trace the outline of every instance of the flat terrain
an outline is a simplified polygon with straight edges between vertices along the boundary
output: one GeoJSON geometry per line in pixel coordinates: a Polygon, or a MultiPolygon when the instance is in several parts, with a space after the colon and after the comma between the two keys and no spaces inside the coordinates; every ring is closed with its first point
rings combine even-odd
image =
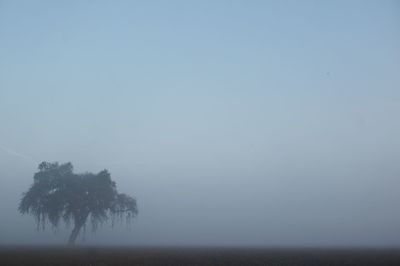
{"type": "Polygon", "coordinates": [[[57,265],[61,266],[68,265],[172,265],[267,265],[303,265],[307,266],[318,265],[400,265],[400,249],[277,249],[247,248],[99,248],[91,247],[69,249],[60,247],[39,247],[35,248],[27,247],[13,248],[3,246],[0,250],[0,265],[5,266],[10,265],[57,265]]]}

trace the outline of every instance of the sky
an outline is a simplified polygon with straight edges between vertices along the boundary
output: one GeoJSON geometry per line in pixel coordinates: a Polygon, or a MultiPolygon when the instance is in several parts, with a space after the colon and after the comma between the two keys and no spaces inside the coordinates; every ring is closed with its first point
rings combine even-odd
{"type": "Polygon", "coordinates": [[[36,231],[33,217],[19,215],[17,208],[22,193],[28,190],[40,161],[72,162],[76,172],[109,170],[120,191],[135,196],[140,212],[131,229],[102,227],[94,236],[88,233],[81,240],[83,244],[117,245],[306,246],[400,246],[400,78],[400,3],[396,1],[141,1],[0,1],[0,182],[0,244],[64,244],[68,236],[68,229],[36,231]]]}

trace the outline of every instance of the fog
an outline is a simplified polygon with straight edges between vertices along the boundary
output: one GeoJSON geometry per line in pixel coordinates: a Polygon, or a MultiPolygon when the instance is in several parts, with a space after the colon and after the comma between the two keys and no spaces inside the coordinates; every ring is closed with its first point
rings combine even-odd
{"type": "Polygon", "coordinates": [[[400,74],[400,4],[395,1],[303,1],[68,1],[0,1],[0,245],[65,244],[71,229],[61,226],[55,234],[51,227],[37,232],[34,217],[20,215],[17,209],[22,193],[28,189],[41,161],[72,162],[76,172],[97,172],[108,169],[119,190],[137,198],[139,213],[129,230],[123,225],[112,228],[106,224],[93,235],[89,230],[79,238],[79,244],[124,245],[299,246],[400,246],[400,74]]]}

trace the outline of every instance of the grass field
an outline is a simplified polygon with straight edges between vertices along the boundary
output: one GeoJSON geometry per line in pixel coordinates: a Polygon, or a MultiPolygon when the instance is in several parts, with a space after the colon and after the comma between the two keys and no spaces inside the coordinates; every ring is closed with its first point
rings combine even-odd
{"type": "Polygon", "coordinates": [[[68,265],[186,265],[273,265],[297,265],[301,266],[324,265],[378,265],[383,266],[400,265],[400,249],[394,249],[274,249],[248,248],[93,248],[80,248],[70,249],[58,247],[41,247],[35,248],[27,247],[19,248],[1,247],[0,252],[0,265],[4,266],[21,265],[57,265],[61,266],[68,265]]]}

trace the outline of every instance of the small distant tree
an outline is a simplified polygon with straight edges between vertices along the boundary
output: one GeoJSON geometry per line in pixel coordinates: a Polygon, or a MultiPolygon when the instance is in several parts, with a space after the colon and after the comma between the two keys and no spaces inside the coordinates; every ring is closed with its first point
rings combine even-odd
{"type": "Polygon", "coordinates": [[[78,235],[89,219],[95,231],[99,224],[110,218],[115,219],[120,219],[130,223],[133,217],[138,214],[136,200],[128,195],[118,193],[115,182],[111,180],[110,174],[106,169],[96,174],[89,173],[77,174],[73,173],[73,167],[71,163],[60,164],[56,163],[42,162],[38,168],[38,172],[34,174],[34,181],[28,191],[24,193],[19,205],[19,211],[23,214],[29,214],[35,216],[38,228],[45,229],[46,224],[50,223],[53,227],[58,227],[61,220],[68,224],[73,221],[73,228],[68,241],[68,245],[74,245],[78,235]]]}

